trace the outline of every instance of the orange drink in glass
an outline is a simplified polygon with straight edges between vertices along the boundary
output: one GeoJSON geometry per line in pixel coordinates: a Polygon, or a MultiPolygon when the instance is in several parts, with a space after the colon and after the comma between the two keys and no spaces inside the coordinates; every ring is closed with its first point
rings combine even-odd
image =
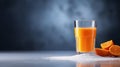
{"type": "Polygon", "coordinates": [[[76,42],[76,52],[79,53],[84,53],[93,52],[95,47],[95,42],[96,34],[96,30],[95,21],[94,20],[88,21],[80,21],[76,20],[74,23],[74,31],[76,42]]]}

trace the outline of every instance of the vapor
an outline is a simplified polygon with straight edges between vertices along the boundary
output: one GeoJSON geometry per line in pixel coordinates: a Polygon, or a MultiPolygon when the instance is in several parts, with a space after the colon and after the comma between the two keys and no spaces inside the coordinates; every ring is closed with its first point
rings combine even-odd
{"type": "MultiPolygon", "coordinates": [[[[28,18],[31,23],[30,28],[31,26],[31,36],[35,43],[35,49],[48,50],[75,50],[75,45],[74,32],[73,21],[77,19],[78,20],[85,20],[83,19],[92,20],[96,20],[98,29],[97,28],[97,33],[98,35],[102,34],[99,32],[104,32],[105,30],[103,30],[102,24],[101,22],[107,21],[100,18],[100,15],[104,8],[104,4],[102,0],[44,0],[39,0],[41,1],[37,1],[33,2],[33,1],[27,3],[30,4],[32,3],[31,10],[29,11],[28,18]],[[34,7],[34,11],[33,9],[34,7]]],[[[108,28],[109,26],[106,26],[106,30],[108,28]]]]}

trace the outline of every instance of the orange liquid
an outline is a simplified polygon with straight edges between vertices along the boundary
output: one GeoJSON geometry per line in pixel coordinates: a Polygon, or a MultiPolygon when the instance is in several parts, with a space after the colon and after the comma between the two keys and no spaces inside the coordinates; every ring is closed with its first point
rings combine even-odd
{"type": "Polygon", "coordinates": [[[79,52],[92,52],[94,50],[95,44],[94,46],[95,42],[96,32],[96,28],[94,27],[95,28],[89,27],[91,28],[87,27],[89,28],[74,28],[74,30],[76,41],[76,51],[79,52]]]}

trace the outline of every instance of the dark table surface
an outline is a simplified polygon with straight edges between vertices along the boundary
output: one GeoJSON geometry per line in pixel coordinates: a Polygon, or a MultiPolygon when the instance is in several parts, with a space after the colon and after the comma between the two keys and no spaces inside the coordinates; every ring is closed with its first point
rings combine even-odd
{"type": "Polygon", "coordinates": [[[105,57],[108,59],[103,58],[103,61],[101,56],[101,59],[100,57],[96,57],[96,60],[95,57],[90,57],[88,58],[84,56],[78,56],[82,58],[81,59],[73,57],[73,56],[77,54],[73,51],[41,51],[39,52],[1,52],[0,55],[0,67],[120,67],[120,60],[119,56],[118,58],[109,58],[105,57]],[[70,58],[71,56],[72,58],[72,59],[70,58]],[[98,58],[100,59],[97,59],[98,58]]]}

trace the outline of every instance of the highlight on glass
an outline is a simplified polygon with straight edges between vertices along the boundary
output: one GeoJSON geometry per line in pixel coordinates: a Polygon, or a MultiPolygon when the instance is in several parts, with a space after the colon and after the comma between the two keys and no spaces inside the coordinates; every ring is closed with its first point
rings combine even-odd
{"type": "Polygon", "coordinates": [[[94,51],[95,47],[96,32],[96,25],[95,20],[75,20],[74,23],[74,32],[76,43],[76,51],[78,54],[83,53],[90,53],[94,51]]]}

